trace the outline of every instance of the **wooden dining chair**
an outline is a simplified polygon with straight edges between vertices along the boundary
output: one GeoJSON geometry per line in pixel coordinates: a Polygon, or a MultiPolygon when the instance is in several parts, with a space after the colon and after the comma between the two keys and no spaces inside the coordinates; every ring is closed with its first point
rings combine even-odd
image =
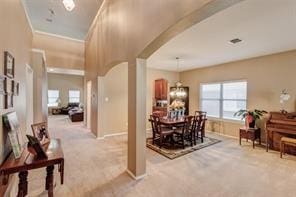
{"type": "Polygon", "coordinates": [[[176,142],[181,144],[183,149],[185,149],[185,146],[186,140],[189,140],[191,144],[192,147],[193,145],[193,137],[194,137],[191,132],[192,132],[192,124],[193,116],[186,116],[185,119],[184,123],[180,124],[179,126],[174,129],[174,133],[179,140],[176,141],[176,142]]]}
{"type": "Polygon", "coordinates": [[[198,138],[200,138],[202,143],[204,142],[204,141],[203,137],[204,139],[205,126],[206,122],[207,118],[206,120],[206,115],[201,113],[201,114],[194,116],[196,117],[195,121],[196,119],[195,128],[195,139],[197,142],[198,138]]]}
{"type": "Polygon", "coordinates": [[[158,137],[159,141],[159,147],[162,148],[163,142],[165,137],[169,137],[172,145],[174,145],[173,135],[174,131],[174,130],[170,129],[172,128],[163,127],[160,120],[160,117],[155,115],[151,115],[150,117],[152,126],[153,133],[153,145],[158,137]]]}

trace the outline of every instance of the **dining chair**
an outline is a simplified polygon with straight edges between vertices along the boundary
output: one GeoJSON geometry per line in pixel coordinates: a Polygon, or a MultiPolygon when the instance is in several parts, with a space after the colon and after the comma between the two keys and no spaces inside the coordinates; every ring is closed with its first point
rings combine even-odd
{"type": "Polygon", "coordinates": [[[206,120],[206,115],[203,113],[198,114],[200,115],[195,115],[196,118],[194,134],[195,141],[196,143],[196,139],[197,141],[200,136],[201,139],[202,144],[204,141],[203,137],[204,139],[205,126],[206,122],[207,118],[206,120]]]}
{"type": "Polygon", "coordinates": [[[166,127],[163,127],[160,120],[161,117],[155,115],[151,115],[150,117],[152,126],[153,133],[153,144],[154,144],[156,139],[159,138],[159,148],[162,148],[163,142],[165,137],[169,137],[170,139],[171,144],[174,145],[173,134],[174,132],[175,131],[170,128],[166,127]]]}
{"type": "Polygon", "coordinates": [[[174,129],[174,134],[180,139],[175,142],[179,143],[181,141],[182,148],[185,149],[185,144],[186,140],[190,140],[191,146],[193,146],[193,137],[194,137],[191,132],[192,130],[192,124],[193,116],[186,116],[185,119],[184,123],[182,123],[177,127],[174,129]]]}

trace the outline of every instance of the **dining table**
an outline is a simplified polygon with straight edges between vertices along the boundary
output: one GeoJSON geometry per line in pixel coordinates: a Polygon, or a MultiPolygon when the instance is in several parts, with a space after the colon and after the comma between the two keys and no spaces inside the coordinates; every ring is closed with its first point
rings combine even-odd
{"type": "MultiPolygon", "coordinates": [[[[175,127],[181,124],[184,124],[186,121],[186,117],[189,117],[185,115],[186,116],[184,116],[177,118],[171,118],[167,116],[162,117],[161,119],[160,117],[160,123],[165,126],[170,127],[175,127]]],[[[202,127],[201,132],[202,137],[205,137],[205,129],[203,128],[202,127]]],[[[203,119],[206,121],[207,121],[207,118],[203,119]]]]}
{"type": "Polygon", "coordinates": [[[186,121],[186,116],[185,116],[178,118],[170,118],[166,116],[165,116],[161,118],[160,117],[160,122],[161,124],[166,126],[170,126],[172,127],[177,125],[184,124],[186,121]]]}

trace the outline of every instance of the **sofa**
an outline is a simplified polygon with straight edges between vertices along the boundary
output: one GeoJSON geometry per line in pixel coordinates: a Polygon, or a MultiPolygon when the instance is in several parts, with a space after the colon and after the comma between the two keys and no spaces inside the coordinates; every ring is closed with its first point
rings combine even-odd
{"type": "Polygon", "coordinates": [[[83,121],[84,115],[83,109],[78,107],[72,109],[68,112],[69,116],[69,117],[72,122],[76,122],[83,121]]]}
{"type": "Polygon", "coordinates": [[[69,104],[65,107],[62,107],[61,110],[61,114],[68,115],[70,110],[75,109],[73,108],[78,108],[80,104],[81,103],[67,103],[69,104]]]}

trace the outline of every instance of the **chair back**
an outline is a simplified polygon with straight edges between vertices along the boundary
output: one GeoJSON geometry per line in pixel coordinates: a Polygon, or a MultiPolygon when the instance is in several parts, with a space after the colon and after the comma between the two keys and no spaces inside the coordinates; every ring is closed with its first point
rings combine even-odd
{"type": "Polygon", "coordinates": [[[202,115],[206,116],[207,114],[207,112],[203,111],[195,111],[195,115],[202,115]]]}
{"type": "Polygon", "coordinates": [[[152,127],[153,132],[156,133],[160,134],[161,132],[161,130],[160,117],[156,115],[150,115],[150,119],[153,121],[151,121],[152,127]]]}
{"type": "Polygon", "coordinates": [[[196,121],[195,128],[196,130],[195,131],[199,132],[203,132],[205,129],[206,119],[207,121],[206,114],[208,113],[200,111],[196,111],[195,120],[196,121]]]}

